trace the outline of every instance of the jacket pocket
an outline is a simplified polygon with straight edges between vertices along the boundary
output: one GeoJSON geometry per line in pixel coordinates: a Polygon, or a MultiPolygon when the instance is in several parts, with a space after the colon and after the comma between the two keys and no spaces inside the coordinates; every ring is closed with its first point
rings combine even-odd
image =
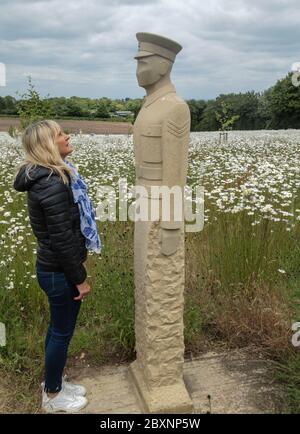
{"type": "Polygon", "coordinates": [[[141,161],[148,163],[162,163],[162,154],[161,143],[162,129],[160,124],[150,124],[142,130],[140,141],[141,147],[141,161]]]}

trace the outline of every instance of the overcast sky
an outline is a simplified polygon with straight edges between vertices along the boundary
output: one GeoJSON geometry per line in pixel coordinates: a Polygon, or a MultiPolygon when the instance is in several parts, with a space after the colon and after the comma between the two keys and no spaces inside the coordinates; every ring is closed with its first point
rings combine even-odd
{"type": "Polygon", "coordinates": [[[178,41],[184,47],[176,59],[172,73],[172,79],[180,95],[185,98],[205,99],[214,98],[220,93],[241,92],[249,90],[262,91],[275,83],[277,79],[285,76],[294,62],[300,62],[300,0],[209,0],[204,2],[196,0],[59,0],[0,0],[0,61],[6,65],[6,87],[0,87],[0,96],[15,95],[16,91],[25,92],[27,85],[27,76],[31,75],[34,83],[42,96],[79,96],[97,98],[104,96],[114,98],[143,97],[145,90],[138,87],[135,74],[136,62],[134,58],[137,48],[136,32],[143,31],[157,33],[178,41]]]}

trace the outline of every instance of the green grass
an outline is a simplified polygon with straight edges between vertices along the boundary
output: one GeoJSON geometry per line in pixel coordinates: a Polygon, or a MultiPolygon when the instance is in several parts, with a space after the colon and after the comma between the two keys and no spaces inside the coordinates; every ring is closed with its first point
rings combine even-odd
{"type": "MultiPolygon", "coordinates": [[[[184,316],[186,349],[191,350],[201,349],[202,338],[224,340],[235,346],[244,346],[255,342],[265,350],[267,354],[282,361],[292,350],[287,343],[289,312],[295,317],[299,314],[292,301],[299,297],[299,275],[296,268],[300,257],[295,255],[295,237],[299,228],[287,236],[277,224],[276,230],[270,231],[271,223],[266,221],[260,226],[255,226],[253,238],[250,223],[243,214],[219,216],[217,225],[206,227],[202,233],[186,235],[186,296],[184,316]],[[277,270],[281,267],[286,269],[288,275],[280,275],[277,270]],[[290,311],[286,310],[290,302],[290,311]]],[[[133,271],[133,222],[105,222],[98,223],[103,245],[102,258],[90,255],[86,265],[92,290],[82,306],[75,334],[70,347],[70,355],[77,355],[85,351],[90,362],[96,364],[109,362],[110,358],[131,359],[134,355],[134,294],[133,271]]],[[[41,379],[43,363],[43,343],[48,321],[48,309],[46,297],[33,277],[35,256],[31,251],[34,238],[30,235],[22,246],[28,246],[26,258],[30,263],[29,267],[24,267],[24,253],[18,248],[12,266],[15,270],[15,288],[1,291],[0,317],[7,327],[7,346],[1,349],[1,367],[21,379],[21,384],[29,384],[28,397],[41,379]],[[28,276],[24,278],[24,270],[31,270],[28,276]],[[18,284],[22,281],[30,285],[18,284]]],[[[291,394],[291,409],[299,408],[299,354],[286,365],[285,374],[280,377],[291,394]]],[[[5,277],[10,274],[8,269],[0,274],[1,288],[5,288],[5,277]]]]}
{"type": "Polygon", "coordinates": [[[276,379],[284,385],[286,389],[288,395],[289,403],[289,409],[291,413],[298,414],[300,413],[300,356],[299,351],[289,358],[289,359],[277,364],[276,379]]]}

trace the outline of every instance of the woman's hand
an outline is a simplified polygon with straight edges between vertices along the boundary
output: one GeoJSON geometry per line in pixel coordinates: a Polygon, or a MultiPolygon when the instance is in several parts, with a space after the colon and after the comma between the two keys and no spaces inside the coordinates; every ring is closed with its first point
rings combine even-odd
{"type": "Polygon", "coordinates": [[[76,285],[77,288],[80,294],[80,295],[74,298],[74,300],[78,300],[79,301],[83,299],[91,290],[90,286],[87,282],[86,279],[83,283],[76,285]]]}

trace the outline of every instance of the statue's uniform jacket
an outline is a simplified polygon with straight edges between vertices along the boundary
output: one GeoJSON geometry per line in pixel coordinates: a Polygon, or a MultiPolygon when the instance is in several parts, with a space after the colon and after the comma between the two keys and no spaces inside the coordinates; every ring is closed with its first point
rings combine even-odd
{"type": "MultiPolygon", "coordinates": [[[[146,187],[149,193],[151,185],[160,186],[179,186],[183,188],[186,182],[189,137],[190,125],[190,113],[189,108],[183,99],[176,95],[175,87],[171,84],[168,84],[146,97],[135,123],[133,136],[135,153],[136,173],[136,186],[140,185],[146,187]]],[[[174,229],[180,227],[180,223],[173,221],[173,214],[171,213],[170,221],[161,222],[161,228],[174,229]]]]}
{"type": "MultiPolygon", "coordinates": [[[[175,221],[171,211],[171,218],[167,220],[145,221],[139,220],[135,221],[134,240],[135,311],[135,328],[137,363],[149,387],[154,387],[173,384],[182,381],[182,374],[184,358],[183,309],[184,273],[184,221],[175,221]],[[161,230],[179,229],[180,238],[176,252],[170,255],[161,254],[161,230]]],[[[151,199],[151,186],[185,187],[186,179],[190,123],[190,114],[188,106],[176,93],[174,86],[170,84],[161,88],[146,98],[134,125],[134,139],[136,174],[136,186],[145,186],[147,202],[151,199]]]]}

